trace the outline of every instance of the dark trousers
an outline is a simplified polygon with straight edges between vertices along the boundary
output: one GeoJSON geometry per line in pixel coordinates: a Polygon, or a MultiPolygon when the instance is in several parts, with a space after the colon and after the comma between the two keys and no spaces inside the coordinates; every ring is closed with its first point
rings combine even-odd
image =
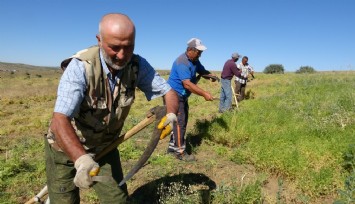
{"type": "Polygon", "coordinates": [[[185,151],[186,147],[186,143],[185,138],[186,128],[188,121],[188,115],[189,111],[188,98],[183,98],[185,97],[178,96],[179,100],[179,108],[177,117],[177,121],[174,125],[173,132],[170,139],[168,151],[173,152],[177,154],[181,154],[185,151]]]}
{"type": "Polygon", "coordinates": [[[237,100],[238,102],[243,100],[245,97],[246,84],[247,83],[243,84],[237,81],[235,81],[235,91],[236,93],[234,94],[238,94],[237,100]]]}

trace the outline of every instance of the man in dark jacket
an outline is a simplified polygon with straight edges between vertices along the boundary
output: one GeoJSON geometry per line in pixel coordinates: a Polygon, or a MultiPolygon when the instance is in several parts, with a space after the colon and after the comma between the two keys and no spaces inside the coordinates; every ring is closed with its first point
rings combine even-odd
{"type": "Polygon", "coordinates": [[[232,101],[231,78],[232,80],[233,76],[237,76],[238,75],[238,71],[236,63],[238,60],[240,56],[238,53],[232,53],[232,58],[226,61],[224,65],[223,70],[221,74],[221,90],[220,99],[219,112],[222,113],[231,109],[232,101]]]}

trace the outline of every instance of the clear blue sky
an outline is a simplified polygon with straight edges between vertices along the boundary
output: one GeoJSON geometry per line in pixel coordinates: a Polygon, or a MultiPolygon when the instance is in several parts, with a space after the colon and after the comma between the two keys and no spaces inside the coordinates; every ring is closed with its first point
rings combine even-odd
{"type": "Polygon", "coordinates": [[[250,64],[258,71],[262,71],[270,64],[282,64],[286,71],[295,71],[301,66],[311,66],[319,71],[326,70],[355,70],[355,0],[349,0],[233,0],[84,0],[1,0],[0,5],[0,61],[45,66],[59,66],[61,61],[78,51],[92,45],[97,44],[95,36],[97,33],[99,21],[104,14],[112,12],[119,12],[127,14],[135,22],[137,31],[135,53],[139,54],[145,58],[157,69],[170,69],[173,62],[177,56],[185,51],[187,41],[193,37],[200,38],[207,47],[200,60],[208,70],[221,70],[225,61],[235,52],[248,56],[250,64]]]}

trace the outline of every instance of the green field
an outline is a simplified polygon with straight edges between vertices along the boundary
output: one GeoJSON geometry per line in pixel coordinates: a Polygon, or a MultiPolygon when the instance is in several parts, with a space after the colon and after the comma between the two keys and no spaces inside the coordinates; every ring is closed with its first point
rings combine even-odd
{"type": "MultiPolygon", "coordinates": [[[[141,203],[332,203],[338,200],[341,203],[355,203],[355,71],[344,72],[319,72],[312,74],[269,74],[255,73],[256,79],[249,82],[247,89],[249,99],[239,102],[239,108],[224,114],[218,113],[218,101],[207,102],[201,97],[194,95],[190,96],[190,115],[187,136],[189,143],[188,147],[196,156],[198,161],[194,163],[183,163],[165,154],[168,139],[161,141],[149,161],[128,183],[129,192],[134,202],[141,203]]],[[[24,203],[41,190],[46,185],[44,158],[43,141],[54,106],[57,86],[62,73],[57,69],[43,69],[15,64],[1,64],[0,68],[18,71],[0,71],[0,203],[24,203]]],[[[119,146],[125,173],[129,170],[142,153],[149,138],[151,127],[119,146]]],[[[148,102],[139,91],[135,103],[124,127],[125,132],[145,117],[145,113],[151,108],[162,103],[160,99],[148,102]]],[[[202,79],[199,85],[219,98],[220,85],[202,79]]],[[[82,191],[82,203],[98,203],[97,195],[91,190],[82,191]]]]}

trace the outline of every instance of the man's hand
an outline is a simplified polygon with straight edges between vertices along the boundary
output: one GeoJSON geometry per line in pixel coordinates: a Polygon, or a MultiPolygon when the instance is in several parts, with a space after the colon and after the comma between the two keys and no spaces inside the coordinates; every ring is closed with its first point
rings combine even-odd
{"type": "Polygon", "coordinates": [[[220,82],[220,79],[215,75],[211,75],[211,80],[212,82],[216,82],[216,81],[220,82]]]}
{"type": "Polygon", "coordinates": [[[212,74],[207,74],[209,75],[204,75],[201,77],[205,77],[203,78],[208,79],[212,81],[213,82],[218,81],[219,83],[220,80],[216,75],[212,74]]]}
{"type": "Polygon", "coordinates": [[[99,170],[99,166],[92,158],[89,154],[85,154],[81,156],[75,161],[75,167],[77,171],[74,180],[75,185],[80,188],[87,189],[93,184],[92,178],[90,177],[98,175],[99,170]]]}
{"type": "Polygon", "coordinates": [[[214,99],[214,98],[209,92],[205,92],[203,96],[206,101],[213,101],[214,99]]]}
{"type": "Polygon", "coordinates": [[[177,116],[173,113],[169,113],[161,119],[160,123],[159,123],[157,128],[162,130],[162,132],[160,136],[160,139],[164,139],[168,134],[170,134],[173,129],[173,123],[177,121],[177,116]]]}

